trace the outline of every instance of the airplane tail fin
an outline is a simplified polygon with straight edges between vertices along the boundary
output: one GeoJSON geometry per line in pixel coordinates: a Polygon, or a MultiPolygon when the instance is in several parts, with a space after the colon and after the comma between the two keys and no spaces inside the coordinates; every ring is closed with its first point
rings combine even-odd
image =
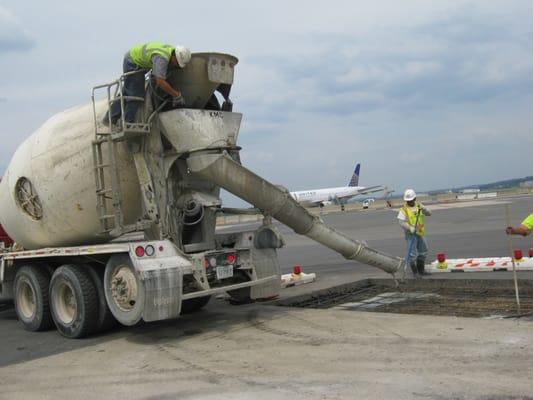
{"type": "Polygon", "coordinates": [[[359,182],[360,167],[360,163],[357,163],[353,174],[349,182],[348,186],[352,187],[357,186],[358,186],[359,182]]]}

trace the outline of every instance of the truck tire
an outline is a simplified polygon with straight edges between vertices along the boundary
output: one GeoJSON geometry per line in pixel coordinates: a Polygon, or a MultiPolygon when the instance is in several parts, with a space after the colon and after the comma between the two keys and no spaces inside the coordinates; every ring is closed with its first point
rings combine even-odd
{"type": "Polygon", "coordinates": [[[88,335],[94,332],[96,328],[98,319],[98,306],[97,291],[93,282],[87,270],[81,266],[75,265],[64,265],[55,270],[50,283],[50,302],[53,319],[57,329],[63,336],[70,338],[80,338],[88,335]]]}
{"type": "Polygon", "coordinates": [[[38,264],[33,264],[33,266],[40,270],[44,272],[48,275],[48,280],[50,280],[52,275],[53,275],[54,269],[49,264],[45,263],[36,263],[38,264]]]}
{"type": "Polygon", "coordinates": [[[182,301],[181,310],[181,314],[187,314],[192,313],[199,310],[205,306],[207,305],[211,298],[211,296],[205,296],[203,297],[195,298],[182,301]]]}
{"type": "MultiPolygon", "coordinates": [[[[251,298],[251,287],[247,287],[228,291],[227,293],[230,297],[229,302],[234,305],[248,304],[254,302],[251,298]]],[[[246,274],[241,271],[235,271],[234,279],[235,283],[241,283],[249,281],[250,279],[246,274]]]]}
{"type": "Polygon", "coordinates": [[[87,265],[81,266],[88,272],[95,286],[98,302],[98,316],[95,333],[99,333],[107,331],[117,325],[117,322],[108,306],[105,295],[103,282],[104,276],[104,272],[103,268],[97,268],[87,265]]]}
{"type": "Polygon", "coordinates": [[[35,266],[22,266],[17,272],[15,277],[13,289],[14,289],[14,301],[16,313],[25,330],[32,331],[43,331],[51,328],[53,324],[49,303],[49,291],[50,277],[46,271],[42,270],[35,266]]]}
{"type": "Polygon", "coordinates": [[[227,292],[230,297],[230,304],[235,305],[239,305],[252,303],[253,301],[251,298],[250,293],[251,295],[251,290],[248,286],[247,288],[243,288],[232,290],[227,292]]]}
{"type": "Polygon", "coordinates": [[[107,303],[114,317],[122,324],[128,326],[132,326],[141,321],[144,309],[145,295],[145,289],[130,259],[129,255],[125,254],[119,254],[111,256],[105,268],[104,281],[104,290],[107,303]]]}

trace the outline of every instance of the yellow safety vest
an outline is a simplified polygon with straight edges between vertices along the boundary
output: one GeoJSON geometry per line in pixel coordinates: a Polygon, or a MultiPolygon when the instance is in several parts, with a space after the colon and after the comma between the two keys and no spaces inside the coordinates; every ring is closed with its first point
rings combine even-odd
{"type": "Polygon", "coordinates": [[[529,231],[533,231],[533,213],[531,213],[527,218],[523,220],[521,224],[529,229],[529,231]]]}
{"type": "Polygon", "coordinates": [[[423,214],[419,204],[417,204],[417,212],[412,212],[411,208],[406,205],[403,206],[402,209],[403,212],[406,217],[406,221],[409,225],[414,227],[416,222],[417,223],[416,234],[420,236],[425,236],[424,214],[423,214]],[[418,223],[416,220],[418,213],[418,223]]]}
{"type": "Polygon", "coordinates": [[[142,68],[147,69],[152,69],[152,57],[156,54],[160,56],[167,61],[170,61],[171,55],[174,50],[173,46],[157,42],[149,42],[149,43],[138,45],[132,48],[129,53],[131,58],[134,63],[142,68]]]}

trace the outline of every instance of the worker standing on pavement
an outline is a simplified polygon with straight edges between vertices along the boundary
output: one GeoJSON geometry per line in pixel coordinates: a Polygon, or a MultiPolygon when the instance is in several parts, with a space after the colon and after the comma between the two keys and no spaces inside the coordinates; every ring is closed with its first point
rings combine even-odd
{"type": "Polygon", "coordinates": [[[522,221],[520,226],[516,227],[514,227],[510,226],[506,228],[506,233],[509,235],[519,235],[526,236],[530,234],[533,230],[533,213],[532,213],[522,221]]]}
{"type": "Polygon", "coordinates": [[[410,253],[408,257],[413,275],[418,276],[426,275],[425,268],[425,262],[428,251],[427,243],[424,237],[425,231],[424,216],[430,216],[431,212],[420,203],[416,202],[416,192],[412,189],[407,189],[404,193],[404,197],[405,203],[398,213],[397,218],[401,227],[404,229],[405,237],[410,253]]]}
{"type": "MultiPolygon", "coordinates": [[[[157,42],[149,42],[149,43],[138,45],[132,48],[125,54],[123,62],[123,73],[138,71],[138,73],[129,75],[124,78],[123,93],[124,96],[145,97],[145,74],[151,69],[157,86],[171,97],[173,106],[183,106],[185,102],[180,91],[172,87],[166,79],[169,67],[184,68],[191,59],[191,53],[188,48],[181,46],[174,46],[157,42]]],[[[139,105],[139,101],[125,101],[125,122],[134,122],[137,109],[139,105]]],[[[115,124],[121,116],[121,106],[120,101],[115,101],[111,107],[111,123],[115,124]]],[[[107,126],[109,123],[109,116],[107,112],[102,122],[107,126]]]]}

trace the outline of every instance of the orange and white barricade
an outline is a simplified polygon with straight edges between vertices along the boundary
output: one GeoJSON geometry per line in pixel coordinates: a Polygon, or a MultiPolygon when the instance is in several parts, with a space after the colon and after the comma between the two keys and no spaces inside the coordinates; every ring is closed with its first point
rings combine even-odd
{"type": "Polygon", "coordinates": [[[513,267],[513,259],[515,265],[516,271],[528,271],[533,270],[533,248],[528,251],[528,257],[524,257],[521,250],[514,250],[514,254],[513,258],[509,257],[470,258],[458,259],[446,259],[445,254],[441,253],[437,254],[437,260],[426,266],[426,270],[431,273],[444,272],[481,272],[504,271],[512,271],[513,267]]]}

